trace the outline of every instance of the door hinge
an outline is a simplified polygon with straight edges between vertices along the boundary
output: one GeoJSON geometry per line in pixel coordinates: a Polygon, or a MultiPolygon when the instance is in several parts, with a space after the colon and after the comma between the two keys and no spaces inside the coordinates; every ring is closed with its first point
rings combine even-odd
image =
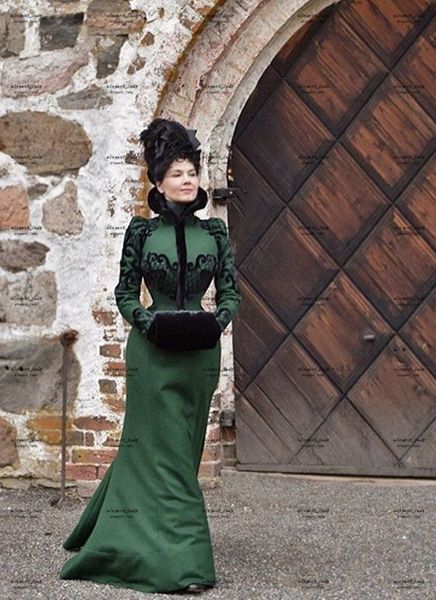
{"type": "Polygon", "coordinates": [[[212,192],[212,198],[219,203],[223,204],[227,203],[229,199],[233,199],[236,195],[242,193],[246,191],[239,187],[229,187],[227,188],[214,188],[212,192]]]}

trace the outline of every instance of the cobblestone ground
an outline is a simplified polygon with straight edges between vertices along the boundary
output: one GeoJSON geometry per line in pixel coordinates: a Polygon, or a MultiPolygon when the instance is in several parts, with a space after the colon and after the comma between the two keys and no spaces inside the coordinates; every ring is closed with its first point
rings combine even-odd
{"type": "Polygon", "coordinates": [[[405,599],[434,600],[436,587],[436,555],[436,480],[409,480],[319,477],[243,472],[225,469],[220,487],[204,492],[213,542],[218,583],[216,587],[200,595],[149,594],[81,580],[60,580],[58,575],[62,565],[72,554],[62,548],[62,543],[76,523],[87,501],[69,492],[62,507],[51,506],[50,502],[57,490],[34,488],[27,490],[0,489],[1,580],[0,593],[1,600],[130,600],[150,597],[173,600],[178,597],[235,600],[401,600],[405,599]]]}

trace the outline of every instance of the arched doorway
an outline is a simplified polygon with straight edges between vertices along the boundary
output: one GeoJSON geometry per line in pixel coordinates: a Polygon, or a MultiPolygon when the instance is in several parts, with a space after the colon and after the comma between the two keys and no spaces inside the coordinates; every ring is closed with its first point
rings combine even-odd
{"type": "Polygon", "coordinates": [[[229,225],[236,248],[236,262],[244,301],[233,325],[236,397],[236,442],[238,469],[290,472],[410,476],[436,476],[436,384],[435,341],[436,221],[434,196],[435,134],[435,84],[430,71],[435,59],[434,38],[436,26],[432,3],[414,0],[405,15],[381,2],[347,2],[328,7],[288,41],[264,73],[241,114],[232,141],[230,167],[235,185],[244,191],[229,208],[229,225]]]}

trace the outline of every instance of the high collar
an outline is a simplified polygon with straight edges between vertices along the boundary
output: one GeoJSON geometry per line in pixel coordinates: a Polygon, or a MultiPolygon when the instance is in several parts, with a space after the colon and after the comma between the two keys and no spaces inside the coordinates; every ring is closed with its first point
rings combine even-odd
{"type": "Polygon", "coordinates": [[[159,214],[163,221],[176,225],[177,224],[187,222],[193,222],[195,219],[194,212],[203,208],[206,206],[208,199],[206,191],[199,186],[197,195],[195,199],[187,203],[183,210],[178,214],[169,206],[164,194],[160,193],[155,186],[149,190],[147,199],[149,206],[154,212],[159,214]]]}

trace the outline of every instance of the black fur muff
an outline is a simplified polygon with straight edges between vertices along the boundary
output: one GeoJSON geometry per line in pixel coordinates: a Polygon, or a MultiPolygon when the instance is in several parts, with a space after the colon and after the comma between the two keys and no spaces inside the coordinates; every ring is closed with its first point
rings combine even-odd
{"type": "Polygon", "coordinates": [[[156,311],[152,322],[147,333],[147,338],[151,341],[159,348],[167,350],[192,350],[209,349],[214,348],[221,335],[221,329],[213,313],[208,311],[199,311],[178,310],[174,311],[156,311]]]}

